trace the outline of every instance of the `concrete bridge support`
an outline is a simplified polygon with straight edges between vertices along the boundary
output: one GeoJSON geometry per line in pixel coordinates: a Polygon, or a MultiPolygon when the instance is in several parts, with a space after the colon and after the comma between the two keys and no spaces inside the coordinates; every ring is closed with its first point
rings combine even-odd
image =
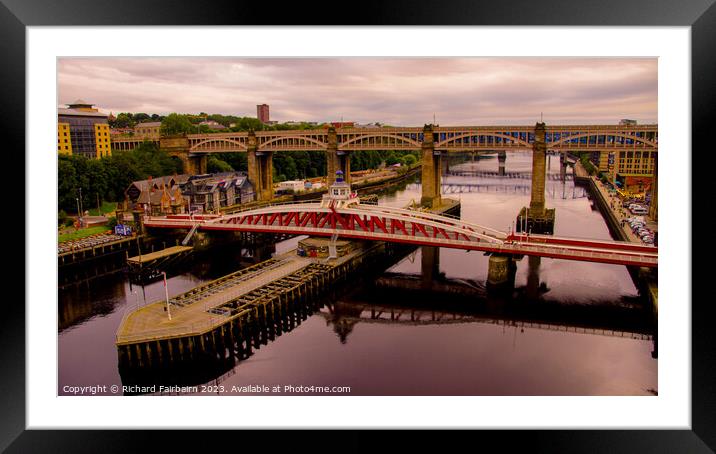
{"type": "Polygon", "coordinates": [[[248,175],[249,181],[254,185],[255,200],[268,201],[273,198],[273,171],[272,158],[273,152],[267,151],[258,151],[255,133],[250,130],[248,141],[248,175]]]}
{"type": "Polygon", "coordinates": [[[184,168],[184,173],[192,175],[199,175],[207,173],[207,155],[197,156],[185,155],[185,159],[182,159],[184,168]]]}
{"type": "Polygon", "coordinates": [[[566,176],[568,163],[566,157],[566,152],[561,152],[560,155],[560,178],[563,183],[566,179],[566,176]]]}
{"type": "Polygon", "coordinates": [[[422,288],[427,290],[433,288],[433,283],[439,276],[439,256],[440,250],[438,247],[422,246],[421,251],[421,266],[422,288]]]}
{"type": "Polygon", "coordinates": [[[537,123],[535,127],[535,139],[533,143],[533,152],[531,194],[530,206],[522,208],[517,218],[517,232],[523,231],[521,226],[526,224],[525,230],[529,232],[543,234],[552,234],[554,230],[554,225],[555,209],[545,209],[546,152],[547,152],[545,137],[546,132],[545,123],[537,123]],[[526,219],[526,223],[520,221],[526,219]]]}
{"type": "Polygon", "coordinates": [[[508,291],[514,288],[516,269],[516,264],[511,255],[503,254],[492,254],[489,259],[487,283],[487,288],[489,292],[495,292],[508,291]]]}
{"type": "Polygon", "coordinates": [[[505,176],[506,173],[505,168],[506,156],[506,152],[504,151],[499,151],[498,154],[498,175],[501,176],[505,176]]]}
{"type": "Polygon", "coordinates": [[[539,271],[541,264],[541,257],[537,256],[528,256],[528,272],[526,290],[527,296],[531,299],[536,299],[539,295],[540,278],[539,271]]]}
{"type": "Polygon", "coordinates": [[[192,175],[203,174],[207,172],[207,155],[191,154],[188,138],[184,136],[169,136],[160,138],[159,145],[160,149],[166,151],[170,156],[175,157],[181,160],[183,165],[183,172],[192,175]]]}
{"type": "Polygon", "coordinates": [[[328,130],[327,165],[327,184],[331,186],[335,181],[336,172],[339,170],[343,171],[344,179],[347,183],[351,184],[350,171],[350,154],[347,152],[338,150],[336,128],[331,126],[328,130]]]}
{"type": "Polygon", "coordinates": [[[532,159],[532,182],[530,206],[530,212],[536,216],[543,216],[545,209],[545,188],[546,158],[545,123],[537,123],[535,130],[535,140],[533,144],[532,159]]]}
{"type": "Polygon", "coordinates": [[[434,144],[433,125],[425,125],[423,132],[424,136],[422,144],[422,190],[421,205],[430,208],[438,208],[441,204],[441,196],[440,192],[441,186],[441,158],[440,153],[435,151],[434,144]]]}
{"type": "Polygon", "coordinates": [[[651,199],[649,211],[649,215],[653,221],[657,222],[658,210],[658,188],[657,184],[658,182],[657,171],[657,167],[658,159],[654,157],[654,172],[651,185],[651,199]]]}

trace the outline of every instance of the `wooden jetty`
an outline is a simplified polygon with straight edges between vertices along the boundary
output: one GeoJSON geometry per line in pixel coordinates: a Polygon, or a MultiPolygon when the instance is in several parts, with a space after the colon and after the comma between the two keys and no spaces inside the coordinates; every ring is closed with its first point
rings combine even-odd
{"type": "Polygon", "coordinates": [[[133,310],[124,316],[116,335],[120,366],[131,367],[199,359],[213,356],[216,360],[233,354],[242,357],[244,352],[263,343],[259,337],[262,331],[274,336],[289,329],[300,303],[315,296],[342,280],[369,258],[381,255],[385,244],[368,244],[341,257],[331,260],[296,256],[295,250],[228,275],[170,299],[168,304],[161,300],[133,310]]]}
{"type": "Polygon", "coordinates": [[[179,246],[174,246],[150,253],[127,258],[127,263],[135,266],[145,265],[168,258],[173,256],[191,251],[194,248],[190,246],[179,246]]]}
{"type": "MultiPolygon", "coordinates": [[[[244,358],[251,354],[251,350],[290,330],[315,311],[320,296],[347,281],[358,282],[366,270],[379,269],[388,261],[386,242],[355,242],[356,246],[338,257],[311,257],[299,256],[296,249],[227,275],[166,300],[162,300],[140,307],[129,307],[122,320],[116,334],[120,371],[135,370],[194,363],[200,361],[224,362],[244,358]]],[[[446,200],[441,212],[455,213],[459,211],[459,201],[446,200]]]]}

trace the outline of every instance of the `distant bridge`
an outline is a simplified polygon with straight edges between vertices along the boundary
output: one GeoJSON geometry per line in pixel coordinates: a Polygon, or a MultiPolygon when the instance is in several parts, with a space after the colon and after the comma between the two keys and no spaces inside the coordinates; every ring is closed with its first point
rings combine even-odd
{"type": "MultiPolygon", "coordinates": [[[[250,132],[201,134],[187,134],[191,153],[237,152],[246,151],[255,146],[257,151],[304,151],[329,150],[333,144],[340,151],[383,150],[420,150],[426,134],[423,127],[383,127],[379,128],[350,128],[279,131],[256,131],[253,140],[250,132]]],[[[547,126],[546,140],[548,148],[556,150],[615,149],[656,149],[658,141],[657,125],[564,125],[547,126]]],[[[431,138],[437,151],[514,150],[519,149],[530,150],[535,139],[534,126],[457,126],[447,127],[433,126],[431,138]]]]}

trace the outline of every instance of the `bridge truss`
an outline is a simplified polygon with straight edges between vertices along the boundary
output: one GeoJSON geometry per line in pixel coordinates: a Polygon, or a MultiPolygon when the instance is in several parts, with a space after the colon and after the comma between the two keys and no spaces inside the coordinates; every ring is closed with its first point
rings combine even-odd
{"type": "Polygon", "coordinates": [[[521,236],[455,218],[412,209],[367,205],[353,205],[346,207],[323,206],[319,203],[295,203],[291,204],[278,204],[218,217],[198,220],[179,215],[167,217],[147,217],[143,224],[149,228],[190,229],[197,225],[199,230],[210,231],[239,231],[304,235],[350,238],[358,240],[391,242],[479,251],[496,254],[529,255],[561,259],[650,267],[657,267],[657,248],[624,242],[591,240],[537,235],[521,236]]]}

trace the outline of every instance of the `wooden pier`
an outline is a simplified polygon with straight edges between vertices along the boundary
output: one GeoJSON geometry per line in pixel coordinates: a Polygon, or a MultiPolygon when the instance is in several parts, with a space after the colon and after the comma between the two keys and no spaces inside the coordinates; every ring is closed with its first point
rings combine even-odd
{"type": "Polygon", "coordinates": [[[292,251],[228,275],[170,299],[167,313],[167,301],[158,301],[136,309],[125,315],[117,332],[116,340],[121,366],[139,366],[205,358],[212,355],[216,360],[235,353],[240,357],[267,340],[259,335],[262,331],[273,337],[288,329],[295,321],[295,311],[306,298],[311,298],[342,280],[369,258],[380,254],[384,244],[368,245],[337,259],[328,260],[299,257],[292,251]]]}
{"type": "MultiPolygon", "coordinates": [[[[346,282],[359,282],[367,270],[381,270],[392,258],[386,251],[390,248],[384,242],[360,242],[356,248],[338,258],[301,257],[294,250],[227,275],[169,299],[169,304],[163,300],[139,307],[130,307],[121,321],[116,336],[120,372],[124,380],[138,371],[141,375],[159,367],[183,367],[194,362],[221,364],[248,357],[253,349],[291,330],[319,308],[320,297],[346,282]]],[[[447,204],[439,211],[456,213],[460,206],[457,201],[446,200],[447,204]]]]}
{"type": "Polygon", "coordinates": [[[147,254],[145,254],[127,258],[127,263],[134,265],[139,265],[148,264],[155,261],[190,251],[194,248],[190,246],[174,246],[147,254]]]}

